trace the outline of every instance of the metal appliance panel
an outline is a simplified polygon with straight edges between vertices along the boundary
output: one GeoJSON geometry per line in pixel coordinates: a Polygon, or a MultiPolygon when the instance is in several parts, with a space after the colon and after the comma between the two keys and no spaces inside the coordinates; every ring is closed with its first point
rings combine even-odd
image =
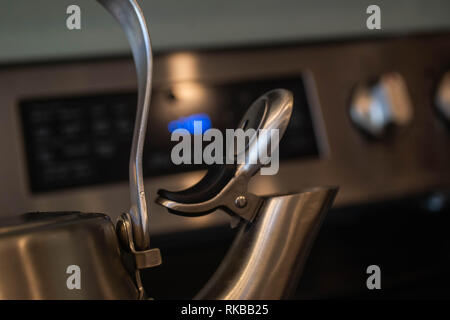
{"type": "MultiPolygon", "coordinates": [[[[450,34],[385,39],[307,44],[295,46],[216,51],[178,52],[159,55],[155,60],[155,86],[169,86],[177,82],[190,81],[214,84],[239,81],[246,79],[261,79],[306,74],[309,99],[316,134],[320,142],[321,157],[317,159],[291,159],[282,162],[277,176],[256,176],[250,188],[255,193],[287,192],[317,185],[340,185],[340,191],[336,199],[336,206],[348,205],[384,199],[450,185],[450,136],[446,127],[436,116],[433,105],[433,95],[438,78],[450,65],[450,34]],[[369,141],[353,126],[348,113],[351,91],[359,83],[391,71],[399,72],[405,79],[413,104],[414,117],[412,123],[383,141],[369,141]]],[[[0,170],[0,205],[3,215],[13,215],[29,211],[53,211],[70,210],[94,212],[103,212],[113,217],[128,209],[128,191],[126,182],[100,185],[34,194],[30,191],[26,163],[24,140],[18,104],[22,99],[57,96],[76,96],[112,92],[135,91],[136,83],[132,60],[123,59],[12,66],[0,69],[0,143],[2,147],[3,164],[0,170]]],[[[191,219],[171,215],[152,203],[158,188],[181,189],[191,185],[201,177],[201,171],[148,178],[145,186],[150,196],[151,232],[157,234],[221,225],[229,221],[223,213],[191,219]]],[[[151,118],[149,124],[150,131],[156,119],[151,118]]]]}

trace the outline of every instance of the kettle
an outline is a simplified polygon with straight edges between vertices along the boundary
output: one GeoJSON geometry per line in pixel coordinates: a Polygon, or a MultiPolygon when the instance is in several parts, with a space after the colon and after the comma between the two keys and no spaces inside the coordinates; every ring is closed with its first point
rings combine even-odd
{"type": "MultiPolygon", "coordinates": [[[[151,43],[144,16],[136,0],[97,0],[117,19],[125,32],[131,47],[138,77],[138,104],[131,150],[129,171],[130,187],[130,211],[121,215],[115,225],[106,214],[73,212],[33,212],[0,221],[0,299],[149,299],[141,282],[141,270],[162,264],[160,249],[150,247],[149,225],[142,171],[142,159],[152,84],[152,56],[151,43]],[[77,272],[82,274],[77,280],[77,272]]],[[[193,217],[212,213],[217,209],[222,209],[230,215],[234,226],[240,229],[231,247],[216,272],[194,299],[275,299],[288,298],[296,286],[310,249],[326,213],[331,206],[337,191],[337,187],[318,187],[297,193],[263,196],[253,194],[247,190],[249,180],[265,166],[263,162],[249,160],[269,146],[274,151],[280,140],[271,138],[258,139],[255,132],[245,144],[245,161],[238,164],[212,164],[203,178],[194,186],[182,191],[159,190],[156,202],[174,214],[193,217]]],[[[281,138],[290,120],[293,104],[292,92],[282,89],[275,89],[264,94],[251,105],[238,126],[241,130],[277,130],[281,138]]],[[[240,156],[232,150],[233,157],[240,156]]]]}

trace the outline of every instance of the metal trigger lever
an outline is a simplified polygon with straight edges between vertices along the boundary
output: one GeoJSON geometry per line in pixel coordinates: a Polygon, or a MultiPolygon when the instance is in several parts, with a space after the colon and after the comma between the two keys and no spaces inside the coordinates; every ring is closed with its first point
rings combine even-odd
{"type": "Polygon", "coordinates": [[[165,207],[174,214],[186,216],[199,216],[207,214],[217,209],[223,209],[230,214],[238,216],[248,221],[252,221],[263,202],[263,198],[247,191],[248,183],[251,177],[257,173],[266,163],[260,161],[260,155],[270,150],[275,150],[289,123],[293,106],[293,95],[289,90],[277,89],[268,92],[257,99],[246,112],[237,128],[250,133],[244,148],[239,151],[233,143],[233,149],[227,150],[226,157],[231,157],[233,161],[224,161],[224,164],[216,164],[209,166],[207,173],[198,183],[184,190],[174,192],[165,190],[159,190],[156,202],[165,207]],[[272,135],[275,130],[276,134],[272,135]]]}

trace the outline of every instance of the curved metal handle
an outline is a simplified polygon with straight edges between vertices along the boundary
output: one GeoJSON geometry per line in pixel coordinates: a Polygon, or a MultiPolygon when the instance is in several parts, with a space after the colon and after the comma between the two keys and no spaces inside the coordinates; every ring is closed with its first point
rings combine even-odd
{"type": "Polygon", "coordinates": [[[138,80],[138,100],[134,131],[131,151],[129,168],[130,198],[131,203],[130,212],[133,227],[134,245],[140,250],[149,249],[150,243],[147,208],[143,181],[142,162],[142,156],[146,133],[149,107],[151,94],[152,78],[152,70],[153,64],[151,42],[150,37],[142,10],[135,0],[96,0],[101,4],[113,15],[120,24],[126,35],[131,47],[136,69],[138,80]]]}

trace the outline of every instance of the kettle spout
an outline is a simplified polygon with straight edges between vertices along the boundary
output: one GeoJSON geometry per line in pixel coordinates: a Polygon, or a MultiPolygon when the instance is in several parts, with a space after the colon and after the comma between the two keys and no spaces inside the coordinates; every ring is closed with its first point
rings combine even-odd
{"type": "Polygon", "coordinates": [[[224,300],[247,299],[278,299],[287,298],[294,292],[313,243],[326,213],[331,206],[337,192],[337,188],[331,187],[321,187],[294,194],[280,195],[267,197],[257,215],[253,221],[243,223],[239,232],[224,259],[213,276],[195,297],[195,299],[215,299],[224,300]]]}

